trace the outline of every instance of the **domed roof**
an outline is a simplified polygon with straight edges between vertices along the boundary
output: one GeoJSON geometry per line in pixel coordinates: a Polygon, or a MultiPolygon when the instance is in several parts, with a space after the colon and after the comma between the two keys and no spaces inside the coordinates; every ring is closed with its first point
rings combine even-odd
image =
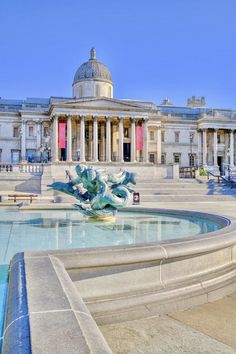
{"type": "Polygon", "coordinates": [[[111,74],[107,67],[102,63],[96,60],[96,52],[95,48],[92,48],[90,52],[91,55],[89,60],[81,65],[76,72],[73,83],[74,84],[80,81],[93,80],[99,80],[108,82],[112,84],[112,79],[111,74]]]}

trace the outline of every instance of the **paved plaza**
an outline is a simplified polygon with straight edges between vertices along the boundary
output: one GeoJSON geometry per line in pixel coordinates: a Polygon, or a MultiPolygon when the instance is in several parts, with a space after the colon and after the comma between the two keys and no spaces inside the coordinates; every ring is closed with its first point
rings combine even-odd
{"type": "MultiPolygon", "coordinates": [[[[222,299],[187,310],[163,316],[158,316],[116,324],[101,326],[100,328],[112,350],[116,354],[139,354],[190,353],[198,354],[199,353],[236,353],[236,293],[222,299]]],[[[151,203],[142,203],[141,207],[157,207],[169,209],[190,210],[213,213],[232,218],[236,218],[236,200],[229,202],[201,202],[187,203],[183,202],[151,203]]]]}

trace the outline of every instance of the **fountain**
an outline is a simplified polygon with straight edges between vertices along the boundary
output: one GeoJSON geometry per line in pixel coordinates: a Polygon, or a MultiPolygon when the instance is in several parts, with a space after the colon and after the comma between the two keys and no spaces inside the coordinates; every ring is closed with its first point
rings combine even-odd
{"type": "Polygon", "coordinates": [[[134,191],[127,185],[130,184],[136,185],[135,174],[124,170],[117,173],[110,174],[103,170],[96,170],[92,167],[88,167],[81,164],[76,166],[77,177],[73,178],[68,174],[70,180],[66,183],[62,182],[55,182],[47,186],[53,189],[65,193],[74,197],[82,203],[74,206],[83,214],[89,217],[93,220],[109,220],[114,219],[117,210],[122,208],[128,204],[132,199],[132,194],[134,191]]]}

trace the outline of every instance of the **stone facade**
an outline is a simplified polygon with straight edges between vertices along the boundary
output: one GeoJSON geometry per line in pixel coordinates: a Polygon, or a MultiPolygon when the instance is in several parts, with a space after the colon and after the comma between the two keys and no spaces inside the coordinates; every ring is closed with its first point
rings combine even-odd
{"type": "Polygon", "coordinates": [[[236,111],[232,110],[206,108],[205,98],[189,98],[186,107],[173,105],[166,97],[160,105],[149,102],[113,99],[113,84],[110,72],[103,64],[97,61],[95,49],[92,48],[90,59],[79,67],[75,75],[73,86],[73,97],[69,98],[53,97],[46,99],[38,99],[28,98],[24,100],[16,100],[0,99],[0,155],[1,163],[18,163],[22,161],[35,162],[50,162],[54,163],[78,161],[105,162],[123,163],[123,162],[164,164],[177,163],[181,166],[212,166],[219,169],[234,168],[236,160],[235,147],[236,111]],[[65,125],[64,147],[59,143],[61,122],[65,125]]]}

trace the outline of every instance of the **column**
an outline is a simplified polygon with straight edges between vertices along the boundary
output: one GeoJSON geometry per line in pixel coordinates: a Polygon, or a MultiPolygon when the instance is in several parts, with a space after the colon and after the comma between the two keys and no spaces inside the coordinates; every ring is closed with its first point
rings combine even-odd
{"type": "Polygon", "coordinates": [[[218,133],[217,129],[215,129],[213,135],[214,133],[213,138],[213,154],[214,166],[218,166],[217,161],[217,152],[218,148],[217,141],[217,131],[218,133]]]}
{"type": "Polygon", "coordinates": [[[161,164],[161,127],[158,127],[157,130],[157,164],[161,164]]]}
{"type": "Polygon", "coordinates": [[[105,138],[105,122],[102,122],[101,125],[101,155],[100,159],[101,161],[105,161],[105,157],[106,151],[105,153],[106,149],[105,151],[106,147],[105,138]]]}
{"type": "Polygon", "coordinates": [[[21,125],[21,129],[20,133],[21,141],[20,147],[21,151],[21,160],[25,160],[26,158],[26,122],[24,121],[22,121],[21,125]]]}
{"type": "Polygon", "coordinates": [[[98,118],[97,116],[93,116],[93,161],[96,162],[98,161],[98,118]]]}
{"type": "Polygon", "coordinates": [[[203,162],[202,161],[202,131],[200,130],[198,130],[198,166],[201,166],[203,162]]]}
{"type": "Polygon", "coordinates": [[[70,115],[68,115],[67,118],[67,143],[66,147],[67,151],[66,150],[67,154],[67,162],[71,162],[72,160],[72,120],[70,115]]]}
{"type": "Polygon", "coordinates": [[[52,155],[53,162],[58,162],[58,116],[54,116],[53,119],[53,157],[52,155]]]}
{"type": "Polygon", "coordinates": [[[80,116],[80,162],[85,162],[85,118],[84,116],[80,116]]]}
{"type": "Polygon", "coordinates": [[[136,162],[136,122],[135,118],[132,118],[131,121],[131,162],[136,162]]]}
{"type": "Polygon", "coordinates": [[[119,118],[118,120],[119,128],[118,127],[119,131],[119,149],[118,153],[119,157],[117,158],[119,158],[119,162],[124,162],[124,154],[123,150],[124,142],[124,133],[123,122],[123,118],[119,118]]]}
{"type": "Polygon", "coordinates": [[[230,167],[234,167],[234,130],[231,130],[230,133],[230,167]]]}
{"type": "Polygon", "coordinates": [[[147,163],[148,161],[148,125],[147,127],[148,120],[145,119],[143,123],[143,162],[147,163]]]}
{"type": "Polygon", "coordinates": [[[110,117],[106,117],[106,162],[111,162],[111,121],[110,117]]]}
{"type": "Polygon", "coordinates": [[[207,129],[204,129],[203,132],[203,166],[206,166],[207,164],[207,129]]]}

